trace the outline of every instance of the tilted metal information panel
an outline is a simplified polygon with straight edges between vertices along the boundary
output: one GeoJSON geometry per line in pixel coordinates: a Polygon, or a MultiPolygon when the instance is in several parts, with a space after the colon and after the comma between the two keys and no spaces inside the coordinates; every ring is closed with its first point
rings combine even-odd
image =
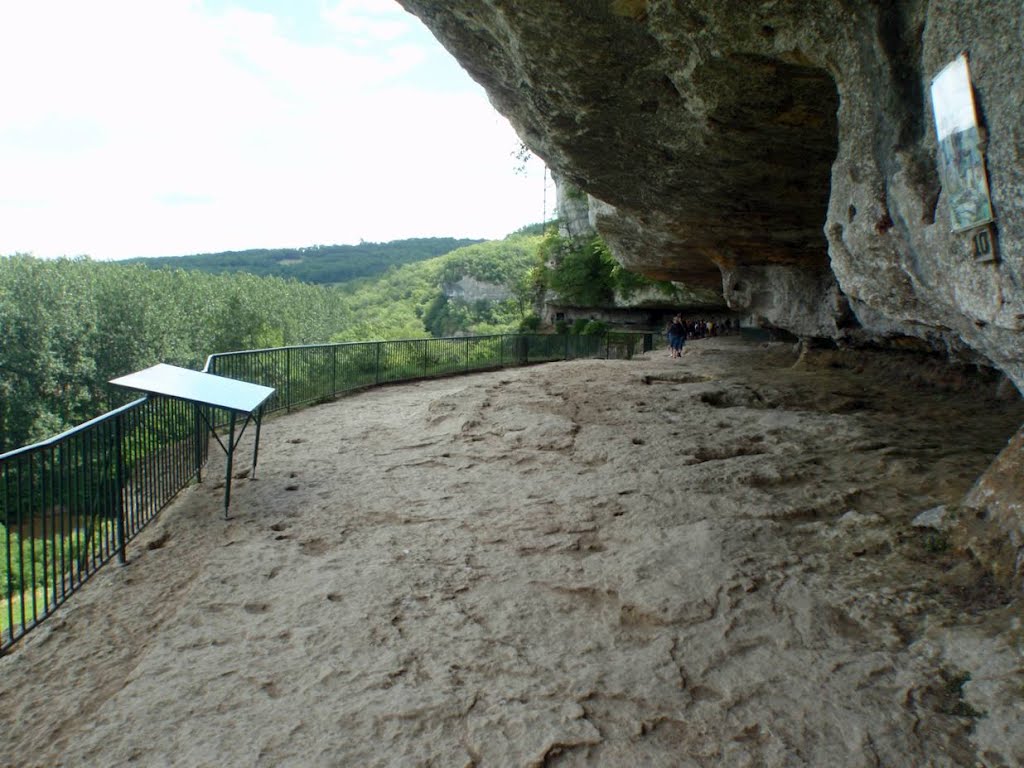
{"type": "Polygon", "coordinates": [[[111,384],[148,393],[181,399],[243,413],[252,413],[275,392],[273,388],[165,364],[159,364],[143,370],[111,380],[111,384]]]}
{"type": "Polygon", "coordinates": [[[250,479],[254,479],[258,456],[260,432],[264,403],[276,392],[273,388],[166,364],[158,364],[149,368],[111,380],[111,384],[146,393],[190,402],[195,405],[197,435],[204,424],[226,453],[224,514],[227,519],[230,498],[234,452],[251,418],[255,420],[256,430],[250,479]],[[201,406],[215,407],[229,411],[227,443],[223,442],[201,406]],[[240,414],[245,414],[245,421],[237,437],[235,433],[236,417],[240,414]]]}

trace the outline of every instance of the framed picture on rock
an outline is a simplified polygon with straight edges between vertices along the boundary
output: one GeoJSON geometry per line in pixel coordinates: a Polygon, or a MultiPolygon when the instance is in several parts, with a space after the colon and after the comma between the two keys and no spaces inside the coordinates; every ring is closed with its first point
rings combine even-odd
{"type": "Polygon", "coordinates": [[[989,223],[994,219],[987,178],[982,137],[978,122],[968,62],[966,54],[960,54],[956,59],[941,70],[931,82],[931,92],[938,144],[938,163],[942,186],[949,206],[952,232],[961,232],[977,228],[989,223]]]}

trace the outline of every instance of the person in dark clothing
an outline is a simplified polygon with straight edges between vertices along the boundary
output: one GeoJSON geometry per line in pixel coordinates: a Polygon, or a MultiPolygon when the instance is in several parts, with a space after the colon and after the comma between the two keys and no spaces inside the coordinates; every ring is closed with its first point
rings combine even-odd
{"type": "Polygon", "coordinates": [[[671,350],[671,357],[676,358],[681,356],[682,349],[685,342],[686,328],[680,315],[676,315],[673,319],[668,331],[668,339],[671,350]]]}

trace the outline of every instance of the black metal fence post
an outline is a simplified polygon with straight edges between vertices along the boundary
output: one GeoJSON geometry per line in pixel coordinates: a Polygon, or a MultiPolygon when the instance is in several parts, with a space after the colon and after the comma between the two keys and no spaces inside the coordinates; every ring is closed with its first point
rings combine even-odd
{"type": "Polygon", "coordinates": [[[286,378],[285,382],[286,396],[286,408],[290,413],[291,405],[291,348],[286,348],[286,378]]]}
{"type": "Polygon", "coordinates": [[[202,482],[202,477],[201,473],[203,464],[202,457],[202,449],[203,441],[206,437],[206,430],[200,409],[202,406],[198,403],[193,403],[194,421],[194,452],[193,450],[194,469],[198,482],[202,482]]]}
{"type": "Polygon", "coordinates": [[[123,416],[118,416],[114,421],[115,481],[114,486],[115,500],[115,512],[117,516],[116,527],[118,560],[121,565],[127,564],[126,551],[126,530],[124,496],[124,475],[125,471],[123,446],[124,438],[124,432],[122,420],[123,416]]]}
{"type": "MultiPolygon", "coordinates": [[[[14,571],[11,549],[10,523],[11,497],[12,490],[8,465],[4,463],[3,470],[3,481],[5,512],[5,518],[4,523],[6,527],[5,546],[6,574],[5,585],[7,624],[6,642],[13,641],[15,622],[14,618],[13,599],[14,593],[12,584],[14,571]]],[[[6,644],[4,636],[0,636],[0,647],[6,644]]]]}

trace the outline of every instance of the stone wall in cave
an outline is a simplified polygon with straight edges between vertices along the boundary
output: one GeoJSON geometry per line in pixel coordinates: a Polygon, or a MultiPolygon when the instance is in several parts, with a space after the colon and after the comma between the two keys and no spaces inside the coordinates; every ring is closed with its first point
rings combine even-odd
{"type": "Polygon", "coordinates": [[[510,3],[499,0],[399,0],[417,14],[478,82],[527,143],[555,172],[590,194],[592,220],[623,264],[654,277],[719,289],[731,307],[803,336],[877,344],[896,339],[998,367],[1024,389],[1024,134],[1020,117],[1024,94],[1024,17],[1016,0],[808,0],[798,3],[754,2],[738,5],[700,0],[581,0],[553,3],[510,3]],[[998,227],[999,263],[975,263],[967,235],[951,234],[948,203],[939,183],[929,89],[931,78],[961,51],[968,51],[987,151],[989,178],[998,227]]]}

